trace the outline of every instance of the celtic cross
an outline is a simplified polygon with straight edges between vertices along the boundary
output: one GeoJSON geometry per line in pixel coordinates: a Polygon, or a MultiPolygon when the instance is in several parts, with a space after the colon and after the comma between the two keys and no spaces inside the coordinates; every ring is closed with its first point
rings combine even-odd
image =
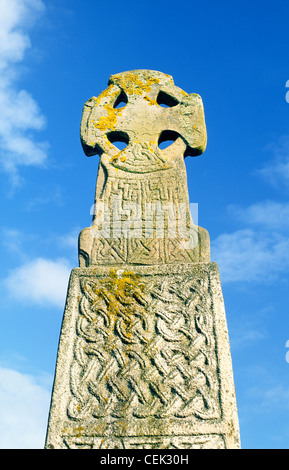
{"type": "Polygon", "coordinates": [[[79,250],[80,266],[88,266],[98,264],[165,264],[184,262],[209,261],[209,239],[207,231],[193,224],[189,208],[189,201],[184,157],[201,155],[206,146],[206,129],[202,101],[199,95],[187,93],[175,86],[171,76],[159,72],[147,70],[135,70],[111,76],[107,88],[97,98],[93,97],[85,103],[81,124],[81,143],[87,156],[98,154],[100,159],[97,181],[92,225],[81,232],[79,240],[79,250]],[[161,144],[166,141],[173,142],[166,148],[161,148],[161,144]],[[118,148],[116,142],[123,142],[123,148],[118,148]]]}
{"type": "Polygon", "coordinates": [[[202,101],[198,95],[186,93],[174,85],[172,77],[156,71],[136,70],[111,76],[108,89],[85,103],[81,125],[81,141],[86,155],[100,155],[92,224],[81,232],[79,238],[79,266],[71,271],[59,344],[46,443],[46,448],[139,449],[220,449],[240,447],[237,412],[226,318],[218,267],[209,257],[209,236],[206,230],[197,226],[196,219],[191,216],[184,157],[200,155],[206,147],[206,132],[202,101]],[[164,141],[171,143],[164,149],[164,141]]]}

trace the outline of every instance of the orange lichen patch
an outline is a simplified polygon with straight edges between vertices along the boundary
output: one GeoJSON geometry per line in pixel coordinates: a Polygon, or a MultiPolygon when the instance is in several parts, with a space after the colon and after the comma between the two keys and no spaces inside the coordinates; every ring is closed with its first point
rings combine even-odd
{"type": "Polygon", "coordinates": [[[157,146],[157,142],[155,141],[148,141],[147,146],[148,144],[148,148],[154,152],[154,148],[157,146]]]}
{"type": "Polygon", "coordinates": [[[82,437],[82,434],[84,430],[84,427],[82,426],[78,426],[80,427],[76,428],[76,433],[78,434],[75,436],[79,438],[82,437]]]}
{"type": "Polygon", "coordinates": [[[161,82],[158,78],[150,76],[150,74],[144,73],[142,77],[136,74],[132,73],[127,73],[115,78],[115,81],[120,88],[124,90],[127,94],[132,95],[134,94],[141,95],[144,93],[148,93],[151,89],[152,85],[161,82]]]}
{"type": "Polygon", "coordinates": [[[110,105],[106,104],[105,103],[104,107],[107,112],[107,116],[101,116],[97,122],[96,122],[92,120],[94,127],[100,129],[101,131],[105,131],[108,129],[113,131],[114,130],[117,123],[117,117],[121,115],[121,110],[116,108],[112,108],[110,105]]]}
{"type": "Polygon", "coordinates": [[[121,150],[120,152],[119,152],[110,159],[110,163],[111,163],[118,159],[120,156],[122,152],[121,150]]]}
{"type": "Polygon", "coordinates": [[[118,95],[120,91],[118,90],[112,92],[112,90],[114,87],[114,85],[110,85],[108,88],[101,92],[99,96],[97,97],[92,97],[92,98],[96,105],[99,105],[103,99],[108,97],[111,98],[118,95]]]}
{"type": "Polygon", "coordinates": [[[124,271],[119,275],[115,270],[111,270],[108,277],[100,281],[109,293],[110,298],[113,300],[117,300],[122,302],[128,304],[132,302],[131,298],[135,298],[135,296],[141,295],[144,289],[144,285],[140,283],[139,277],[132,272],[124,271]]]}
{"type": "Polygon", "coordinates": [[[125,148],[122,150],[121,150],[110,159],[110,163],[112,163],[119,159],[122,162],[126,162],[127,158],[127,149],[125,148]]]}
{"type": "Polygon", "coordinates": [[[152,99],[146,95],[145,94],[144,98],[147,102],[148,100],[149,105],[157,105],[157,104],[156,100],[152,99]]]}
{"type": "Polygon", "coordinates": [[[135,334],[134,330],[136,323],[140,321],[142,325],[143,335],[143,340],[145,337],[146,311],[144,307],[146,303],[144,296],[144,290],[145,286],[141,282],[138,276],[132,272],[124,271],[119,272],[112,269],[108,276],[100,280],[99,284],[93,286],[93,292],[96,296],[96,300],[101,298],[105,303],[107,308],[106,312],[108,316],[112,332],[115,325],[121,338],[128,343],[132,342],[135,334]]]}

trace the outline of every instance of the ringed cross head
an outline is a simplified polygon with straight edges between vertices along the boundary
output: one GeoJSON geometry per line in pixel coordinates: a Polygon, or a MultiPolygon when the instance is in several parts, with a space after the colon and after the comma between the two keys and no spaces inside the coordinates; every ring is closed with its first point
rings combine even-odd
{"type": "Polygon", "coordinates": [[[116,164],[118,163],[128,171],[125,165],[121,165],[121,159],[131,162],[131,170],[137,172],[138,168],[133,165],[131,154],[135,151],[137,146],[156,154],[161,160],[161,155],[173,160],[177,154],[196,156],[204,152],[206,145],[206,130],[202,100],[200,96],[194,93],[188,94],[175,85],[171,76],[159,72],[147,70],[136,70],[112,75],[108,83],[108,88],[100,94],[98,98],[93,97],[85,103],[81,125],[81,141],[86,155],[107,155],[116,164]],[[167,140],[175,141],[172,145],[160,153],[159,144],[167,140]],[[126,143],[127,147],[121,152],[113,145],[117,140],[126,143]]]}

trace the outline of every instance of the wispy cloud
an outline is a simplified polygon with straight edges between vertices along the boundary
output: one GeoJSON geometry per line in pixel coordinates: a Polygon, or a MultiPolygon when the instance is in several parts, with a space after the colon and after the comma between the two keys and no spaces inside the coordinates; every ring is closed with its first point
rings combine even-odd
{"type": "Polygon", "coordinates": [[[63,307],[65,302],[66,294],[71,267],[66,259],[53,260],[41,258],[37,258],[29,262],[25,263],[11,271],[8,276],[2,283],[10,295],[16,300],[26,302],[28,301],[37,304],[50,307],[52,306],[63,307]]]}
{"type": "Polygon", "coordinates": [[[46,124],[45,118],[41,112],[38,104],[29,91],[20,88],[18,84],[19,76],[19,65],[23,65],[26,51],[32,47],[28,33],[37,16],[44,11],[44,3],[40,0],[0,0],[0,129],[0,167],[9,174],[14,185],[19,183],[20,178],[18,170],[21,165],[43,165],[46,160],[48,143],[36,141],[35,132],[43,129],[46,124]]]}
{"type": "Polygon", "coordinates": [[[277,233],[273,233],[249,229],[245,229],[234,232],[222,234],[212,242],[212,259],[219,264],[223,282],[266,282],[274,280],[281,274],[289,270],[289,239],[277,233]]]}
{"type": "Polygon", "coordinates": [[[235,205],[230,205],[228,208],[228,213],[236,217],[242,222],[251,226],[258,226],[266,229],[272,232],[289,229],[289,202],[284,202],[269,200],[257,202],[247,207],[242,207],[235,205]]]}
{"type": "Polygon", "coordinates": [[[62,206],[64,202],[63,201],[63,196],[61,187],[57,185],[53,187],[45,188],[47,187],[42,187],[41,194],[36,195],[35,197],[30,199],[30,200],[27,204],[26,209],[28,212],[33,211],[38,211],[43,210],[43,206],[62,206]]]}
{"type": "Polygon", "coordinates": [[[254,321],[249,321],[246,319],[241,319],[243,320],[231,325],[230,332],[230,340],[231,348],[238,349],[249,347],[259,341],[266,339],[268,333],[264,329],[263,325],[255,323],[254,321]]]}
{"type": "Polygon", "coordinates": [[[251,407],[255,406],[255,411],[261,413],[270,413],[280,411],[288,413],[289,411],[289,390],[288,381],[286,377],[282,381],[280,377],[275,377],[272,372],[261,366],[253,366],[247,370],[247,376],[252,385],[252,386],[247,389],[247,396],[251,407]]]}
{"type": "Polygon", "coordinates": [[[62,249],[65,248],[70,248],[74,250],[77,250],[78,244],[78,237],[81,230],[81,228],[79,227],[72,230],[72,231],[65,234],[57,237],[57,241],[62,249]]]}
{"type": "MultiPolygon", "coordinates": [[[[21,373],[13,369],[0,367],[0,449],[43,449],[47,425],[50,400],[50,393],[46,384],[44,385],[42,378],[26,374],[21,373]]],[[[47,382],[47,376],[44,381],[47,382]]]]}
{"type": "Polygon", "coordinates": [[[23,242],[23,236],[22,232],[17,229],[6,228],[2,227],[0,232],[1,238],[1,243],[4,247],[6,251],[14,255],[19,259],[24,259],[25,255],[24,255],[22,246],[23,242]]]}
{"type": "Polygon", "coordinates": [[[262,168],[256,172],[264,177],[266,181],[277,187],[280,187],[284,189],[284,187],[289,188],[289,135],[285,135],[280,137],[278,141],[273,143],[267,146],[265,150],[273,154],[273,158],[264,164],[262,168]]]}
{"type": "MultiPolygon", "coordinates": [[[[228,205],[228,214],[242,225],[242,229],[221,234],[212,243],[212,259],[218,262],[222,276],[223,282],[255,282],[259,283],[270,282],[279,278],[281,274],[289,272],[289,200],[274,200],[269,199],[256,202],[248,206],[228,205]]],[[[276,145],[274,149],[276,160],[272,160],[263,170],[263,176],[271,182],[277,183],[289,181],[289,137],[283,137],[276,145]],[[288,164],[288,175],[286,169],[288,164]]]]}

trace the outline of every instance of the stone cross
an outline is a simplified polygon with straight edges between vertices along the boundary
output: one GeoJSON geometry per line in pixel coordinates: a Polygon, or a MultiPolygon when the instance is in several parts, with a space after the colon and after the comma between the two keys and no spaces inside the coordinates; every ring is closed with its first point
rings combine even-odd
{"type": "Polygon", "coordinates": [[[198,94],[189,94],[174,85],[172,77],[160,72],[145,70],[136,70],[113,75],[109,81],[109,87],[97,98],[93,97],[84,106],[81,128],[81,140],[86,155],[100,154],[100,161],[97,182],[92,226],[82,231],[79,241],[80,266],[115,263],[138,264],[162,264],[192,261],[209,260],[209,238],[207,232],[194,224],[190,213],[184,157],[201,155],[206,145],[206,130],[202,100],[198,94]],[[124,143],[126,147],[120,150],[113,144],[119,141],[124,143]],[[159,145],[165,141],[173,142],[167,148],[161,149],[159,145]]]}
{"type": "Polygon", "coordinates": [[[156,71],[138,70],[114,75],[110,79],[108,89],[85,104],[81,124],[82,145],[87,155],[100,154],[92,225],[81,232],[79,238],[79,267],[72,269],[61,331],[46,442],[46,448],[141,449],[209,449],[240,448],[237,412],[226,319],[218,268],[209,258],[209,237],[207,231],[198,226],[191,216],[184,159],[188,155],[196,156],[205,150],[206,133],[202,101],[198,95],[186,93],[174,85],[171,77],[156,71]],[[163,150],[161,143],[167,140],[173,143],[163,150]],[[117,148],[118,140],[126,146],[122,149],[117,148]]]}

